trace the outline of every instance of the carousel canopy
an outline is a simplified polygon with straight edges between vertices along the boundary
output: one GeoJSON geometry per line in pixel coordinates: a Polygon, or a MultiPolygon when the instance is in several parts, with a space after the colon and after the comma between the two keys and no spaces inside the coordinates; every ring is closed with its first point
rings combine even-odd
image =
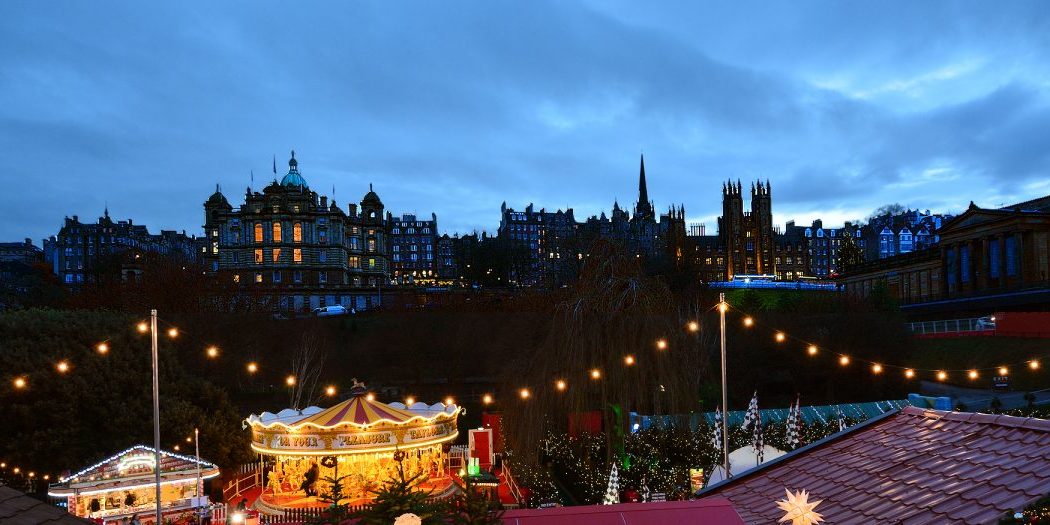
{"type": "Polygon", "coordinates": [[[289,409],[283,410],[277,414],[266,412],[258,416],[253,415],[248,418],[248,424],[265,428],[280,426],[290,429],[295,429],[307,427],[330,428],[343,425],[370,426],[380,423],[404,424],[416,421],[432,421],[441,418],[453,417],[461,410],[457,405],[438,403],[429,406],[423,403],[416,403],[409,407],[397,402],[388,404],[373,400],[364,395],[356,394],[349,399],[323,410],[313,406],[299,411],[289,409]]]}
{"type": "MultiPolygon", "coordinates": [[[[62,496],[76,492],[85,493],[119,489],[150,482],[153,478],[155,462],[154,448],[142,445],[137,445],[61,479],[56,483],[49,486],[49,493],[53,496],[62,496]]],[[[195,480],[198,466],[201,470],[201,475],[206,479],[219,475],[219,469],[215,464],[192,457],[160,450],[162,483],[172,483],[182,480],[195,480]]]]}

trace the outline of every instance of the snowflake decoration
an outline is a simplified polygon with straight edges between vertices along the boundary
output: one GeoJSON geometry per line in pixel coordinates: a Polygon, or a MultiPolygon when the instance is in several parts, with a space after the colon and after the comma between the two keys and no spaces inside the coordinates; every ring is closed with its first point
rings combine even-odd
{"type": "Polygon", "coordinates": [[[786,496],[785,500],[776,501],[778,507],[786,513],[778,522],[790,522],[791,525],[816,525],[824,520],[821,514],[814,511],[814,508],[822,502],[822,500],[817,500],[811,503],[808,501],[809,493],[804,490],[794,493],[785,488],[786,496]]]}

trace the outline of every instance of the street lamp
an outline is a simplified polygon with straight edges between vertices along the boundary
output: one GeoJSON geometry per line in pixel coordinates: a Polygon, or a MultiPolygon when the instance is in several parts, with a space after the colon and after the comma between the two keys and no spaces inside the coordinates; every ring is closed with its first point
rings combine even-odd
{"type": "MultiPolygon", "coordinates": [[[[160,439],[159,396],[159,372],[157,318],[157,309],[151,309],[150,324],[149,329],[151,336],[152,375],[154,429],[154,451],[155,495],[155,524],[162,524],[161,499],[161,472],[160,439]]],[[[143,333],[144,323],[139,323],[139,331],[143,333]]]]}
{"type": "MultiPolygon", "coordinates": [[[[722,402],[723,414],[728,415],[727,391],[726,344],[725,314],[727,309],[724,292],[719,294],[719,305],[718,305],[720,324],[721,377],[722,389],[722,402]]],[[[732,476],[729,469],[728,454],[728,416],[722,424],[722,437],[723,465],[725,478],[728,479],[732,476]]]]}

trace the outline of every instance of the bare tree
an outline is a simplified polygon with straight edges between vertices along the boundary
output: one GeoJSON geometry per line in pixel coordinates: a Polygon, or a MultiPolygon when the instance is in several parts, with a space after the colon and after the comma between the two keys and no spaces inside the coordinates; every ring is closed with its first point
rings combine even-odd
{"type": "Polygon", "coordinates": [[[290,406],[295,409],[301,409],[320,400],[320,391],[318,387],[318,382],[325,364],[327,353],[324,338],[318,335],[315,330],[307,330],[302,333],[299,343],[292,355],[292,372],[295,382],[289,389],[290,401],[290,406]]]}

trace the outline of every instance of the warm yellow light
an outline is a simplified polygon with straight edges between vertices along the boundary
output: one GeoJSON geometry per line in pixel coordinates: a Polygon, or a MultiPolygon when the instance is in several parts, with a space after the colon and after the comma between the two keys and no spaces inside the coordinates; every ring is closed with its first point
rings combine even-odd
{"type": "Polygon", "coordinates": [[[50,479],[50,476],[47,474],[46,473],[43,477],[43,478],[45,481],[50,479]]]}
{"type": "Polygon", "coordinates": [[[56,365],[56,370],[60,373],[65,373],[69,371],[70,367],[69,363],[65,360],[58,362],[56,365]]]}
{"type": "Polygon", "coordinates": [[[32,471],[28,473],[28,475],[30,478],[35,477],[35,472],[32,472],[32,471]]]}
{"type": "Polygon", "coordinates": [[[1008,368],[1006,367],[1000,367],[998,370],[999,375],[1004,376],[1008,375],[1008,368]]]}
{"type": "Polygon", "coordinates": [[[173,446],[173,450],[178,451],[180,450],[180,445],[176,444],[173,446]]]}
{"type": "Polygon", "coordinates": [[[415,403],[415,401],[414,397],[410,396],[408,396],[405,401],[406,406],[409,406],[415,403]]]}
{"type": "Polygon", "coordinates": [[[724,302],[720,302],[718,306],[719,311],[723,313],[725,313],[728,309],[728,304],[724,302]]]}
{"type": "Polygon", "coordinates": [[[6,468],[6,462],[0,462],[0,468],[6,468]]]}
{"type": "Polygon", "coordinates": [[[370,401],[374,401],[375,399],[375,397],[373,393],[368,393],[366,396],[366,400],[370,401]]]}
{"type": "Polygon", "coordinates": [[[601,371],[598,369],[592,369],[590,372],[590,376],[591,378],[596,380],[601,378],[601,371]]]}
{"type": "Polygon", "coordinates": [[[20,468],[18,467],[14,467],[12,471],[14,474],[18,474],[20,472],[20,468]]]}
{"type": "Polygon", "coordinates": [[[335,396],[337,392],[336,387],[332,385],[330,385],[325,388],[325,394],[330,397],[335,396]]]}
{"type": "Polygon", "coordinates": [[[695,321],[690,321],[687,325],[687,329],[691,332],[695,332],[699,331],[700,327],[699,323],[695,321]]]}
{"type": "Polygon", "coordinates": [[[754,321],[752,317],[748,316],[743,319],[743,323],[745,327],[752,327],[754,323],[754,321]]]}
{"type": "Polygon", "coordinates": [[[813,345],[810,345],[807,349],[808,354],[812,356],[817,354],[818,350],[817,346],[813,345]]]}
{"type": "Polygon", "coordinates": [[[14,387],[18,389],[22,389],[26,387],[27,385],[27,380],[22,377],[18,377],[14,379],[13,383],[14,387]]]}
{"type": "Polygon", "coordinates": [[[656,341],[656,345],[657,349],[661,350],[665,350],[667,348],[668,344],[666,340],[662,338],[656,341]]]}
{"type": "Polygon", "coordinates": [[[218,357],[219,353],[219,349],[215,346],[209,346],[206,350],[206,355],[210,358],[214,358],[218,357]]]}
{"type": "Polygon", "coordinates": [[[493,402],[493,397],[489,394],[485,393],[482,397],[482,403],[486,405],[492,404],[493,402]]]}
{"type": "Polygon", "coordinates": [[[149,329],[149,325],[145,322],[143,321],[137,324],[137,330],[141,333],[146,333],[149,329]]]}
{"type": "Polygon", "coordinates": [[[258,370],[258,365],[254,362],[249,362],[246,367],[248,372],[253,374],[257,372],[258,370]]]}
{"type": "Polygon", "coordinates": [[[914,370],[910,369],[906,369],[904,373],[905,377],[909,379],[913,378],[915,374],[914,370]]]}
{"type": "Polygon", "coordinates": [[[1030,369],[1035,370],[1039,369],[1040,365],[1040,364],[1037,360],[1033,360],[1029,362],[1029,365],[1030,369]]]}
{"type": "Polygon", "coordinates": [[[786,338],[786,335],[782,332],[777,332],[775,335],[775,340],[778,342],[784,342],[786,338]]]}
{"type": "Polygon", "coordinates": [[[567,382],[564,380],[560,379],[555,382],[556,389],[559,391],[565,391],[567,388],[567,382]]]}
{"type": "Polygon", "coordinates": [[[107,343],[103,342],[97,345],[96,349],[97,349],[98,353],[102,354],[106,354],[109,350],[109,347],[107,343]]]}
{"type": "Polygon", "coordinates": [[[175,338],[179,335],[179,331],[175,328],[173,327],[168,329],[167,333],[170,338],[175,338]]]}
{"type": "Polygon", "coordinates": [[[450,396],[445,398],[444,403],[446,405],[451,405],[455,404],[455,401],[453,397],[450,396]]]}
{"type": "Polygon", "coordinates": [[[523,399],[528,399],[530,396],[530,391],[526,388],[522,388],[519,392],[520,397],[523,399]]]}
{"type": "Polygon", "coordinates": [[[878,365],[877,363],[872,365],[872,371],[874,374],[878,374],[882,372],[883,371],[883,367],[879,364],[878,365]]]}
{"type": "Polygon", "coordinates": [[[296,382],[296,378],[294,376],[290,375],[285,378],[285,381],[286,385],[290,386],[294,386],[296,382]]]}
{"type": "Polygon", "coordinates": [[[839,358],[839,363],[844,366],[848,365],[850,362],[850,358],[844,355],[839,358]]]}
{"type": "Polygon", "coordinates": [[[187,443],[191,443],[192,441],[192,437],[189,437],[189,436],[185,438],[185,440],[187,443]]]}
{"type": "Polygon", "coordinates": [[[947,373],[943,371],[938,371],[936,375],[937,379],[941,381],[943,381],[947,379],[947,373]]]}
{"type": "Polygon", "coordinates": [[[969,370],[968,375],[969,379],[973,380],[978,378],[978,372],[975,370],[969,370]]]}
{"type": "Polygon", "coordinates": [[[635,364],[635,359],[632,355],[629,355],[625,356],[624,361],[625,365],[630,366],[635,364]]]}

